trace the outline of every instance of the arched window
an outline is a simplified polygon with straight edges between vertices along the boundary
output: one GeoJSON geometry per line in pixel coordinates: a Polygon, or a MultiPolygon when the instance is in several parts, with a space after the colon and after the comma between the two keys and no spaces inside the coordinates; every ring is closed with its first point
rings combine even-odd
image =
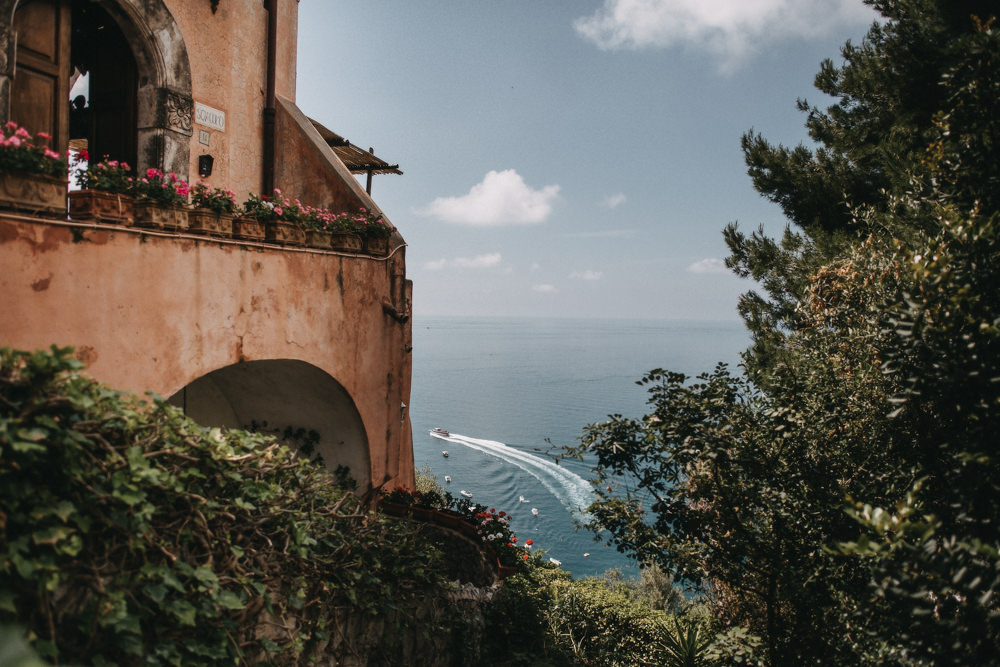
{"type": "Polygon", "coordinates": [[[63,152],[72,140],[98,158],[108,155],[141,168],[156,167],[187,178],[193,119],[190,66],[183,38],[163,0],[0,0],[0,122],[10,119],[36,133],[40,131],[53,135],[53,147],[63,152]]]}

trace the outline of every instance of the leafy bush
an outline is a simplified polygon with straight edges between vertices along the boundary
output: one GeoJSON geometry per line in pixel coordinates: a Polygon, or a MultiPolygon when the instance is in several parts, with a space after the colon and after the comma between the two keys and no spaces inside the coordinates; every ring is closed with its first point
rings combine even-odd
{"type": "MultiPolygon", "coordinates": [[[[528,571],[507,579],[487,610],[487,632],[483,639],[483,665],[662,665],[685,664],[671,661],[666,639],[675,623],[675,617],[665,612],[653,609],[633,592],[633,588],[616,577],[575,580],[566,572],[545,563],[536,554],[528,571]]],[[[701,632],[700,650],[704,651],[708,628],[700,627],[694,634],[701,632]]]]}
{"type": "MultiPolygon", "coordinates": [[[[162,665],[228,663],[299,664],[324,651],[345,615],[406,624],[424,634],[439,630],[424,615],[393,612],[422,597],[439,582],[439,553],[414,535],[407,523],[384,521],[364,510],[354,496],[338,489],[330,474],[265,435],[201,427],[158,398],[149,404],[78,375],[79,366],[66,349],[29,353],[0,349],[0,624],[24,627],[34,648],[46,659],[95,665],[162,665]]],[[[383,632],[372,651],[389,656],[401,633],[383,632]]]]}

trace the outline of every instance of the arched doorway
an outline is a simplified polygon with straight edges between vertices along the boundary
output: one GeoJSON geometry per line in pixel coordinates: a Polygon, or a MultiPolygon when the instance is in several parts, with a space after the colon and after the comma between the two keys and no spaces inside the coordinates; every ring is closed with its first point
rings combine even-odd
{"type": "Polygon", "coordinates": [[[168,402],[183,409],[187,415],[202,425],[255,430],[273,434],[293,446],[309,446],[305,454],[318,457],[331,472],[345,469],[357,484],[359,492],[365,493],[371,486],[371,466],[366,431],[353,401],[342,385],[320,368],[302,361],[285,359],[243,362],[214,371],[195,380],[169,398],[168,402]]]}
{"type": "Polygon", "coordinates": [[[138,68],[132,49],[117,22],[99,4],[75,2],[72,8],[71,64],[73,68],[70,107],[70,146],[86,149],[94,159],[108,158],[138,166],[138,120],[137,113],[138,91],[138,68]]]}
{"type": "Polygon", "coordinates": [[[85,140],[94,157],[110,156],[128,161],[140,171],[152,166],[187,178],[193,120],[190,65],[182,34],[162,0],[0,0],[0,79],[0,121],[14,120],[34,133],[41,131],[53,136],[53,148],[63,152],[71,139],[85,140]],[[71,115],[70,84],[76,80],[74,71],[91,74],[84,105],[71,115]]]}

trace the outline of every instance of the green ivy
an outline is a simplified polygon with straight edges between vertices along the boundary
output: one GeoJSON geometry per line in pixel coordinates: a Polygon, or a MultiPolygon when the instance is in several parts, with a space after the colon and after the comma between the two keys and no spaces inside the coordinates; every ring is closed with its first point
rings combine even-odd
{"type": "MultiPolygon", "coordinates": [[[[155,396],[150,402],[108,388],[82,376],[70,350],[54,348],[49,352],[23,352],[0,348],[0,624],[25,627],[27,640],[43,659],[92,665],[299,664],[319,655],[346,615],[388,619],[424,634],[441,630],[423,616],[392,613],[421,598],[442,580],[440,554],[405,522],[386,521],[369,512],[324,469],[301,458],[269,436],[200,426],[155,396]]],[[[390,654],[399,633],[387,632],[378,650],[390,654]]]]}

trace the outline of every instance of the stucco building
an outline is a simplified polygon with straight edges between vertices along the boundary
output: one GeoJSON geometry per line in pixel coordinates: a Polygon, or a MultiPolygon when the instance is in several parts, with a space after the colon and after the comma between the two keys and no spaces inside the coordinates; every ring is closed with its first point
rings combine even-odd
{"type": "MultiPolygon", "coordinates": [[[[203,424],[318,432],[318,450],[329,467],[347,466],[364,493],[387,484],[413,485],[413,459],[409,417],[411,284],[406,277],[404,240],[394,234],[388,256],[343,253],[138,229],[0,210],[0,344],[23,349],[74,346],[92,376],[116,388],[165,396],[203,424]]],[[[52,134],[55,149],[86,145],[91,155],[124,159],[142,171],[149,167],[236,191],[238,200],[276,187],[310,205],[337,211],[380,210],[332,147],[342,140],[309,119],[295,104],[298,0],[0,0],[0,119],[52,134]]],[[[396,170],[372,157],[354,172],[396,170]]]]}

